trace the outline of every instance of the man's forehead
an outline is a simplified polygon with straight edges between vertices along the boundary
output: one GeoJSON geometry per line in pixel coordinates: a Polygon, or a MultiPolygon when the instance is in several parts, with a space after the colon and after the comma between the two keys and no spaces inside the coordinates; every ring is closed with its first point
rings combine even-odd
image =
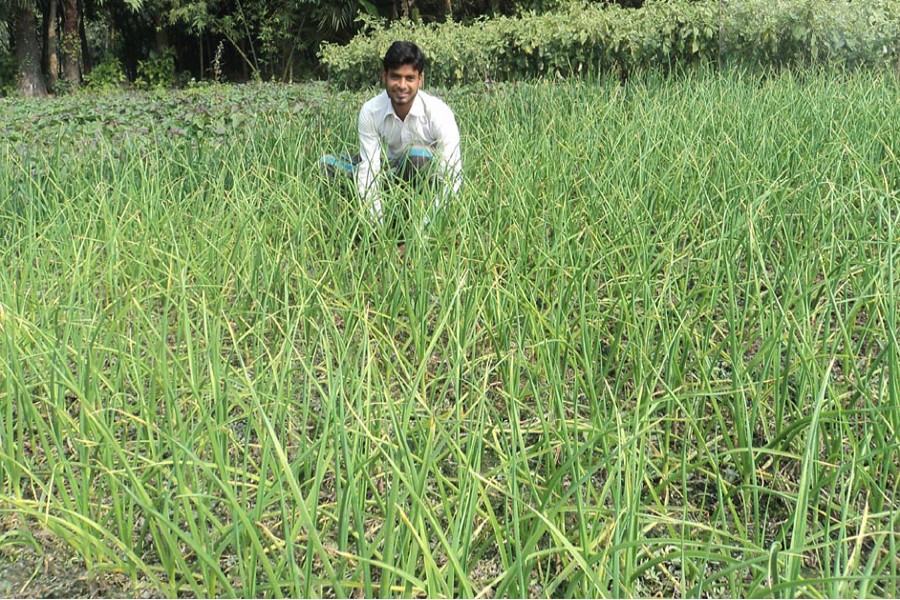
{"type": "Polygon", "coordinates": [[[402,65],[398,67],[393,67],[385,69],[385,73],[389,75],[407,76],[412,75],[422,75],[422,72],[417,70],[411,65],[402,65]]]}

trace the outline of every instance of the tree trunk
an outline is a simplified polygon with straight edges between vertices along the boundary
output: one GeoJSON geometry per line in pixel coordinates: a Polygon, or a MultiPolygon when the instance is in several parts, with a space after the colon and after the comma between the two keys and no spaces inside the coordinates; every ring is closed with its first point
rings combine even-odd
{"type": "Polygon", "coordinates": [[[81,46],[82,68],[83,75],[89,75],[92,69],[92,64],[91,55],[88,44],[85,26],[85,20],[83,12],[83,0],[79,0],[79,37],[81,46]]]}
{"type": "Polygon", "coordinates": [[[401,18],[411,19],[415,19],[417,17],[418,11],[415,0],[401,0],[401,18]]]}
{"type": "Polygon", "coordinates": [[[80,19],[80,0],[62,0],[63,4],[62,66],[63,78],[73,86],[78,87],[81,83],[81,44],[79,23],[80,19]]]}
{"type": "Polygon", "coordinates": [[[167,29],[165,25],[162,21],[161,15],[156,24],[154,43],[154,50],[160,55],[167,51],[170,46],[170,42],[167,29]]]}
{"type": "Polygon", "coordinates": [[[453,17],[453,13],[452,0],[445,0],[445,15],[447,21],[452,21],[453,17]]]}
{"type": "Polygon", "coordinates": [[[51,90],[56,86],[59,73],[59,55],[57,29],[58,7],[58,0],[49,0],[47,7],[44,13],[44,49],[43,47],[44,58],[43,62],[48,84],[51,90]]]}
{"type": "Polygon", "coordinates": [[[245,60],[241,62],[242,80],[245,82],[250,80],[250,67],[251,63],[247,57],[246,42],[242,39],[240,43],[241,49],[241,53],[245,60]]]}
{"type": "Polygon", "coordinates": [[[37,21],[34,14],[30,8],[21,4],[15,11],[14,20],[14,36],[16,40],[16,54],[18,69],[19,88],[25,97],[42,97],[47,96],[47,90],[41,68],[41,48],[37,36],[37,21]]]}

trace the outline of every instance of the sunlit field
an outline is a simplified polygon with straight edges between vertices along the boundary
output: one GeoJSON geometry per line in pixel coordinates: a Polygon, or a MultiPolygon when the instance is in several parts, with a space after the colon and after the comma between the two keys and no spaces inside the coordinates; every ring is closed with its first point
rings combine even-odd
{"type": "MultiPolygon", "coordinates": [[[[168,94],[0,103],[0,557],[63,551],[73,569],[132,593],[190,596],[863,597],[900,595],[900,347],[898,339],[900,292],[900,84],[885,72],[753,75],[729,72],[594,82],[507,84],[438,91],[455,110],[463,137],[464,187],[427,227],[423,225],[432,190],[392,187],[384,192],[388,223],[376,225],[348,187],[322,179],[314,163],[321,154],[355,150],[356,110],[370,92],[333,94],[327,87],[211,87],[168,94]]],[[[29,595],[27,576],[11,593],[29,595]]]]}

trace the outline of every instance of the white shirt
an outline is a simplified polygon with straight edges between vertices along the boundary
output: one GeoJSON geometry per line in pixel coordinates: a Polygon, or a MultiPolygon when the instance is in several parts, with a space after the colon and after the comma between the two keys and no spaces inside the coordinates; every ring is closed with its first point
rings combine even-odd
{"type": "MultiPolygon", "coordinates": [[[[462,181],[462,169],[460,155],[460,135],[452,110],[442,100],[419,89],[406,119],[402,121],[396,114],[386,91],[365,103],[359,113],[358,128],[360,144],[360,161],[357,172],[357,186],[361,196],[377,216],[381,217],[381,205],[378,193],[378,175],[381,169],[382,155],[381,145],[384,144],[389,161],[398,160],[413,148],[427,149],[435,156],[439,173],[444,183],[444,196],[458,192],[462,181]]],[[[437,198],[435,204],[441,201],[437,198]]]]}

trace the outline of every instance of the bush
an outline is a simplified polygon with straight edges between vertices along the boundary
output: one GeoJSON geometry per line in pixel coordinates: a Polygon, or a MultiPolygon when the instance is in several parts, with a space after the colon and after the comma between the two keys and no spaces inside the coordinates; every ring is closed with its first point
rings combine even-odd
{"type": "Polygon", "coordinates": [[[830,62],[848,65],[872,64],[888,60],[895,55],[900,34],[900,3],[896,0],[782,0],[725,0],[726,18],[722,43],[726,56],[761,64],[778,65],[797,62],[830,62]]]}
{"type": "Polygon", "coordinates": [[[319,56],[332,81],[342,87],[357,88],[372,84],[380,67],[380,59],[393,40],[406,39],[417,42],[429,56],[428,77],[431,84],[448,85],[494,80],[524,79],[551,74],[569,75],[586,73],[625,72],[642,67],[671,66],[688,62],[719,60],[722,51],[730,59],[768,64],[780,64],[796,61],[832,61],[850,64],[881,62],[894,56],[897,47],[900,0],[723,0],[649,0],[641,9],[627,9],[615,4],[572,4],[552,13],[485,19],[466,25],[451,22],[439,25],[397,21],[387,26],[383,21],[367,20],[363,31],[346,45],[324,44],[319,56]]]}
{"type": "Polygon", "coordinates": [[[137,78],[134,83],[137,88],[173,88],[176,82],[175,53],[174,49],[169,48],[161,52],[151,51],[148,58],[138,62],[137,73],[137,78]]]}
{"type": "Polygon", "coordinates": [[[0,52],[0,97],[7,96],[11,96],[15,94],[18,88],[17,82],[18,76],[18,68],[15,55],[10,52],[0,52]]]}
{"type": "Polygon", "coordinates": [[[617,5],[570,4],[557,12],[481,20],[469,25],[454,23],[424,25],[401,21],[388,26],[370,21],[366,30],[345,46],[324,45],[320,55],[332,81],[344,87],[360,87],[371,83],[386,49],[394,39],[407,39],[417,42],[429,56],[428,77],[430,82],[446,85],[494,80],[522,79],[551,74],[569,75],[635,68],[645,65],[700,60],[716,57],[717,9],[713,2],[682,1],[649,3],[643,9],[624,9],[617,5]]]}
{"type": "Polygon", "coordinates": [[[105,92],[119,90],[127,81],[127,80],[120,62],[113,57],[107,57],[94,67],[89,74],[85,76],[86,84],[88,89],[95,92],[105,92]]]}

